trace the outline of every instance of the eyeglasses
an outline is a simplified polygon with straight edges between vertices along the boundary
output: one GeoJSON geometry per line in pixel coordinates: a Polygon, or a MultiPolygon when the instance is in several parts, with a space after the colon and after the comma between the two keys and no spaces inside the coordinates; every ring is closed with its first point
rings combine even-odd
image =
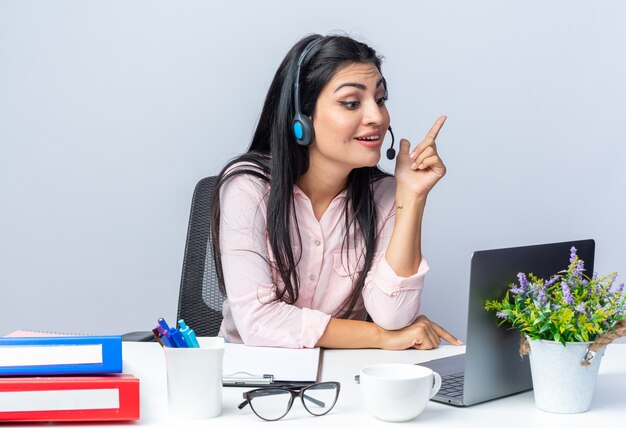
{"type": "Polygon", "coordinates": [[[334,406],[337,400],[340,389],[340,382],[322,382],[303,387],[268,387],[256,389],[243,393],[244,400],[238,407],[240,410],[249,404],[256,415],[262,419],[269,421],[279,420],[289,412],[296,397],[300,397],[306,410],[313,415],[318,416],[327,414],[334,406]]]}

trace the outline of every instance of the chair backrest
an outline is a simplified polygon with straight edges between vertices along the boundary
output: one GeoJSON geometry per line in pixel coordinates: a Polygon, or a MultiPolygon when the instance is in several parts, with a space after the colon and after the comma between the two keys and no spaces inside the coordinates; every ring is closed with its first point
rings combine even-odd
{"type": "Polygon", "coordinates": [[[178,303],[177,319],[184,319],[187,325],[194,329],[197,336],[217,336],[222,320],[222,306],[225,299],[220,291],[212,253],[210,228],[211,220],[211,204],[217,177],[213,176],[200,180],[195,187],[191,206],[178,303]]]}

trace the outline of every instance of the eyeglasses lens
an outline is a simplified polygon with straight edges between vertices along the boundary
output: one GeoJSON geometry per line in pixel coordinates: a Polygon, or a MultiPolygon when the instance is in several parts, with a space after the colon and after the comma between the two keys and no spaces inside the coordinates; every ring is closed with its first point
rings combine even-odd
{"type": "Polygon", "coordinates": [[[277,420],[284,416],[288,411],[290,406],[290,402],[292,398],[291,394],[288,390],[280,389],[269,389],[257,390],[251,398],[250,405],[256,414],[260,417],[267,420],[277,420]]]}
{"type": "Polygon", "coordinates": [[[311,414],[319,416],[328,413],[333,407],[338,396],[338,386],[334,383],[320,383],[305,389],[303,393],[303,403],[306,408],[311,414]]]}

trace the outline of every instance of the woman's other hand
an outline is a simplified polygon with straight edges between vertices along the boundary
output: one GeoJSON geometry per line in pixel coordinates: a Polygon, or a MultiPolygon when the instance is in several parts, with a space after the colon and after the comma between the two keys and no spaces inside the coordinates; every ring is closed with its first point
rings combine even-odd
{"type": "Polygon", "coordinates": [[[440,344],[442,338],[449,343],[458,346],[464,344],[446,330],[423,315],[420,315],[413,324],[401,329],[385,332],[382,349],[395,350],[399,350],[413,348],[423,350],[437,348],[440,344]]]}

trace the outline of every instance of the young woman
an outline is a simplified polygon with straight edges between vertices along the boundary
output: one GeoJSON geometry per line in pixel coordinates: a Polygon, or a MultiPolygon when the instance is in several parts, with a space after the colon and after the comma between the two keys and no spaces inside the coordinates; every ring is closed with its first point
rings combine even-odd
{"type": "Polygon", "coordinates": [[[428,266],[421,252],[421,222],[428,193],[445,173],[445,167],[437,153],[435,139],[446,118],[440,117],[422,142],[410,151],[410,142],[402,139],[393,177],[377,168],[390,119],[386,106],[387,86],[381,72],[381,61],[372,48],[348,37],[312,35],[297,42],[280,65],[270,87],[249,151],[228,164],[220,175],[213,207],[213,248],[220,279],[226,293],[220,334],[229,341],[258,346],[403,349],[407,348],[430,349],[438,346],[442,338],[452,344],[462,344],[455,337],[420,313],[420,296],[428,266]]]}

